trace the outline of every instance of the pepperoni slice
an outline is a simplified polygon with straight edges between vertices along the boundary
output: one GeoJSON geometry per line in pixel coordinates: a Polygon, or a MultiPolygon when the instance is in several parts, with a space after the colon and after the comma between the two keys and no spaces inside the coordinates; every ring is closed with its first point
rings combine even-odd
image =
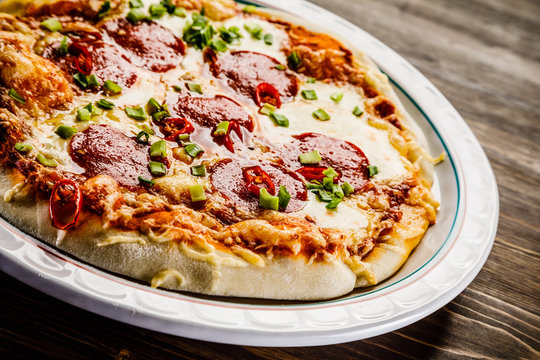
{"type": "Polygon", "coordinates": [[[152,21],[142,21],[137,24],[133,24],[122,18],[104,23],[103,28],[115,41],[132,55],[132,59],[135,64],[155,72],[165,72],[179,65],[185,52],[185,47],[183,41],[166,28],[152,21]]]}
{"type": "Polygon", "coordinates": [[[129,88],[137,81],[137,75],[136,68],[125,55],[121,54],[119,50],[114,46],[103,43],[102,44],[93,46],[92,56],[94,67],[92,72],[99,78],[102,84],[107,80],[110,80],[124,88],[129,88]]]}
{"type": "Polygon", "coordinates": [[[138,177],[141,176],[147,179],[153,178],[148,169],[148,164],[150,160],[147,146],[137,143],[136,140],[125,135],[120,131],[112,127],[105,125],[92,125],[83,132],[78,133],[72,138],[69,149],[72,160],[80,166],[85,169],[84,176],[91,177],[98,175],[106,175],[110,176],[124,186],[134,187],[139,185],[138,177]]]}
{"type": "Polygon", "coordinates": [[[293,141],[283,146],[280,156],[290,168],[296,170],[304,166],[299,162],[298,157],[300,154],[318,150],[322,160],[317,164],[308,166],[331,167],[341,174],[340,181],[347,182],[357,189],[361,189],[367,184],[369,176],[369,172],[367,168],[369,165],[369,161],[361,149],[355,145],[349,142],[333,138],[322,134],[312,133],[306,133],[295,136],[293,141]]]}
{"type": "MultiPolygon", "coordinates": [[[[126,56],[122,54],[114,45],[107,44],[99,40],[91,42],[79,42],[80,46],[85,46],[91,56],[93,66],[90,72],[97,76],[101,83],[109,79],[124,88],[128,88],[136,82],[137,78],[137,69],[126,56]]],[[[59,43],[46,48],[43,54],[43,57],[50,59],[66,72],[70,74],[74,74],[78,71],[75,65],[75,61],[76,55],[70,53],[64,56],[60,56],[58,50],[59,43]]],[[[88,89],[96,91],[99,89],[88,89]]]]}
{"type": "Polygon", "coordinates": [[[253,131],[254,126],[253,119],[245,111],[242,106],[233,100],[223,95],[217,95],[213,98],[209,98],[185,96],[179,98],[177,102],[173,105],[173,109],[180,117],[184,117],[203,127],[210,128],[217,126],[220,122],[233,120],[250,131],[253,131]]]}
{"type": "Polygon", "coordinates": [[[289,74],[282,70],[276,69],[276,65],[280,64],[276,59],[264,54],[250,51],[233,51],[220,57],[214,56],[205,56],[206,60],[210,62],[210,68],[214,76],[225,79],[229,87],[238,93],[256,101],[256,92],[257,86],[261,83],[267,83],[272,85],[278,90],[281,100],[287,100],[295,96],[298,91],[298,80],[294,75],[289,74]]]}
{"type": "Polygon", "coordinates": [[[212,173],[211,178],[214,188],[229,199],[234,203],[233,207],[251,211],[259,210],[258,198],[251,193],[246,185],[242,169],[253,165],[257,165],[267,172],[275,185],[276,191],[281,184],[286,187],[292,198],[284,212],[291,212],[298,211],[304,206],[307,199],[307,192],[304,183],[298,175],[284,167],[272,164],[250,163],[243,164],[238,161],[230,159],[224,159],[215,164],[211,170],[212,173]]]}

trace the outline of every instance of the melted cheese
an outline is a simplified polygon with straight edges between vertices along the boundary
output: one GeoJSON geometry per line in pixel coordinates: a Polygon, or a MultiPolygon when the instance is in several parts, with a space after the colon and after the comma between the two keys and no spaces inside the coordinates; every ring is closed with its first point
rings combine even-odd
{"type": "Polygon", "coordinates": [[[232,26],[238,27],[243,37],[238,44],[229,45],[230,50],[247,50],[255,52],[263,53],[274,58],[283,64],[286,64],[286,56],[281,50],[283,42],[289,37],[284,30],[278,28],[269,22],[254,18],[252,19],[246,19],[242,17],[235,17],[222,22],[223,25],[228,28],[232,26]],[[263,29],[262,36],[266,34],[271,34],[273,38],[273,43],[270,45],[266,44],[263,39],[256,39],[243,27],[247,24],[248,25],[252,24],[260,26],[263,29]]]}
{"type": "Polygon", "coordinates": [[[151,287],[155,288],[159,287],[164,283],[171,278],[175,279],[180,286],[185,285],[186,281],[184,277],[178,270],[174,269],[164,269],[159,272],[152,277],[151,283],[151,287]]]}
{"type": "Polygon", "coordinates": [[[398,181],[408,174],[404,164],[406,160],[400,154],[390,143],[387,132],[370,126],[367,121],[369,115],[365,112],[361,117],[356,117],[352,112],[356,106],[363,109],[363,98],[349,85],[339,87],[335,85],[318,82],[312,84],[305,83],[301,85],[300,90],[315,90],[318,100],[304,100],[300,94],[296,97],[296,101],[284,104],[275,112],[284,115],[289,119],[289,127],[281,127],[274,124],[269,117],[259,114],[257,116],[264,135],[274,144],[282,144],[290,141],[290,136],[308,132],[316,132],[351,142],[359,147],[365,154],[371,165],[377,166],[379,173],[374,176],[376,180],[385,182],[398,181]],[[321,121],[313,117],[312,113],[319,108],[323,109],[330,115],[331,119],[327,121],[321,121]],[[337,104],[329,98],[333,92],[340,92],[344,94],[343,99],[337,104]]]}
{"type": "Polygon", "coordinates": [[[3,195],[3,198],[5,202],[11,202],[16,194],[17,194],[23,189],[26,184],[24,181],[18,183],[11,188],[5,191],[3,195]]]}
{"type": "Polygon", "coordinates": [[[300,211],[297,214],[301,216],[308,216],[315,220],[318,226],[343,230],[356,231],[367,228],[369,224],[369,218],[365,211],[356,206],[355,202],[348,202],[346,198],[336,209],[329,210],[325,207],[326,203],[320,201],[315,194],[308,192],[308,204],[300,211]]]}
{"type": "Polygon", "coordinates": [[[218,255],[215,251],[206,253],[202,253],[194,250],[184,243],[180,243],[179,248],[186,256],[194,260],[210,263],[216,267],[221,265],[225,266],[236,267],[246,267],[248,263],[238,258],[222,255],[223,256],[218,255]]]}
{"type": "Polygon", "coordinates": [[[124,236],[118,235],[120,236],[112,236],[103,241],[98,243],[97,246],[99,247],[106,246],[123,243],[138,243],[144,246],[145,242],[142,238],[138,237],[132,237],[124,236]]]}

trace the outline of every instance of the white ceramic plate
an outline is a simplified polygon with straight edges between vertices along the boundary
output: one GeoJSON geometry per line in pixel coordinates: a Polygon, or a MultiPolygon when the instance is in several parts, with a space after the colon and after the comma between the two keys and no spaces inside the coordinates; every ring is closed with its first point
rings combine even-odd
{"type": "Polygon", "coordinates": [[[447,153],[446,161],[436,167],[435,193],[442,200],[437,224],[431,227],[402,269],[390,279],[375,287],[356,291],[339,299],[310,303],[266,301],[192,296],[155,289],[96,269],[72,258],[0,220],[0,268],[20,280],[48,294],[85,309],[120,321],[163,332],[198,339],[233,344],[271,346],[302,346],[332,344],[371,337],[406,326],[439,309],[463,291],[481,269],[490,251],[496,232],[498,216],[498,194],[494,176],[483,150],[459,114],[430,82],[406,61],[382,43],[350,23],[312,4],[297,0],[268,1],[257,3],[304,17],[349,39],[352,46],[366,52],[389,77],[403,104],[425,133],[432,154],[447,153]]]}

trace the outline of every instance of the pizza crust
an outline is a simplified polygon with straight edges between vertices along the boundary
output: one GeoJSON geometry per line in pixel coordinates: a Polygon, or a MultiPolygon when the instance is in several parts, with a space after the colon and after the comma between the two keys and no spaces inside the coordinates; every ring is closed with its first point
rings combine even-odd
{"type": "MultiPolygon", "coordinates": [[[[11,195],[11,201],[0,201],[0,211],[6,219],[17,227],[57,247],[94,266],[149,283],[154,277],[177,273],[185,280],[179,281],[177,276],[167,276],[159,285],[164,288],[213,295],[262,298],[297,300],[314,300],[335,297],[348,293],[354,288],[356,277],[348,266],[337,260],[330,262],[311,262],[303,257],[266,259],[263,267],[249,263],[239,256],[218,251],[208,252],[202,249],[177,243],[173,241],[160,243],[154,242],[144,235],[131,232],[121,232],[101,229],[101,220],[97,218],[88,218],[77,229],[66,232],[51,227],[47,203],[43,201],[36,201],[34,193],[29,186],[23,188],[19,187],[17,193],[11,195]],[[123,242],[102,246],[97,245],[115,237],[134,238],[134,242],[123,242]]],[[[2,170],[0,174],[0,194],[5,194],[18,185],[17,177],[2,170]]]]}
{"type": "Polygon", "coordinates": [[[384,237],[384,242],[378,242],[372,251],[362,261],[345,263],[339,258],[325,262],[311,262],[303,256],[290,258],[276,257],[269,259],[263,256],[264,266],[258,266],[246,261],[240,256],[229,254],[216,250],[212,252],[173,241],[158,243],[141,234],[101,229],[101,221],[98,217],[86,219],[78,229],[67,232],[58,230],[51,226],[46,201],[36,201],[32,190],[28,187],[22,187],[15,182],[16,177],[3,170],[0,174],[0,193],[10,195],[11,201],[0,201],[0,212],[14,225],[51,244],[95,266],[168,289],[186,291],[211,295],[296,300],[315,300],[336,297],[349,293],[355,287],[371,286],[389,277],[398,270],[421,239],[429,223],[423,208],[402,205],[403,217],[392,232],[384,237]],[[8,192],[14,188],[14,195],[8,192]]]}

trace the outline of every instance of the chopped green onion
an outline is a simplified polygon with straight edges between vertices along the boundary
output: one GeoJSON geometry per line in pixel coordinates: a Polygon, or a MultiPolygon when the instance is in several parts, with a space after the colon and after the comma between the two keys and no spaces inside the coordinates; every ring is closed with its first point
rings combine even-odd
{"type": "Polygon", "coordinates": [[[277,64],[276,66],[275,64],[275,69],[280,70],[285,70],[285,66],[281,64],[277,64]]]}
{"type": "Polygon", "coordinates": [[[105,99],[100,99],[100,100],[96,102],[96,105],[101,108],[103,109],[107,109],[108,110],[113,109],[115,105],[111,102],[105,99]]]}
{"type": "Polygon", "coordinates": [[[201,165],[191,167],[191,174],[194,176],[198,176],[202,177],[206,176],[206,170],[205,165],[201,165]]]}
{"type": "Polygon", "coordinates": [[[129,3],[130,8],[140,8],[144,6],[142,0],[130,0],[129,3]]]}
{"type": "Polygon", "coordinates": [[[265,33],[263,40],[264,38],[264,43],[267,45],[272,45],[273,43],[273,35],[269,33],[267,33],[266,35],[265,33]]]}
{"type": "Polygon", "coordinates": [[[142,108],[143,107],[125,107],[125,113],[131,118],[142,121],[147,119],[147,116],[142,108]]]}
{"type": "Polygon", "coordinates": [[[151,135],[155,135],[155,131],[152,129],[146,124],[143,124],[138,127],[140,128],[146,132],[151,135]]]}
{"type": "Polygon", "coordinates": [[[145,144],[147,144],[149,143],[149,139],[150,135],[149,133],[143,130],[136,135],[137,141],[137,142],[145,144]]]}
{"type": "Polygon", "coordinates": [[[342,184],[342,188],[345,196],[348,196],[354,193],[355,190],[354,187],[347,182],[345,182],[342,184]]]}
{"type": "Polygon", "coordinates": [[[99,80],[96,75],[93,74],[86,76],[88,87],[98,87],[102,85],[99,82],[99,80]]]}
{"type": "Polygon", "coordinates": [[[159,140],[157,141],[151,145],[150,150],[150,156],[152,157],[156,157],[165,158],[167,150],[166,143],[164,140],[159,140]]]}
{"type": "Polygon", "coordinates": [[[283,115],[279,114],[276,113],[272,111],[269,115],[270,119],[272,119],[278,126],[287,127],[289,126],[289,122],[288,118],[283,115]]]}
{"type": "Polygon", "coordinates": [[[76,120],[79,121],[89,121],[91,118],[91,112],[86,108],[79,108],[78,110],[77,108],[76,120]]]}
{"type": "Polygon", "coordinates": [[[121,87],[114,82],[110,80],[106,80],[103,86],[105,89],[107,91],[113,94],[117,94],[122,92],[122,87],[121,87]]]}
{"type": "Polygon", "coordinates": [[[190,135],[185,133],[183,134],[179,134],[177,138],[178,138],[179,141],[184,141],[189,140],[190,136],[190,135]]]}
{"type": "Polygon", "coordinates": [[[173,14],[176,9],[176,7],[172,2],[172,0],[161,0],[160,3],[160,4],[166,8],[166,10],[169,14],[173,14]]]}
{"type": "Polygon", "coordinates": [[[312,113],[312,116],[322,121],[327,121],[331,119],[330,115],[324,110],[320,108],[319,108],[312,113]]]}
{"type": "Polygon", "coordinates": [[[174,15],[178,17],[185,18],[187,15],[185,8],[181,7],[176,7],[173,12],[173,16],[174,15]]]}
{"type": "Polygon", "coordinates": [[[152,113],[152,118],[155,122],[159,122],[163,120],[165,118],[169,117],[169,115],[167,111],[160,111],[153,114],[152,113]]]}
{"type": "Polygon", "coordinates": [[[11,88],[10,89],[8,92],[8,95],[14,100],[22,104],[25,104],[25,99],[19,94],[18,93],[15,89],[11,88]]]}
{"type": "Polygon", "coordinates": [[[335,92],[330,95],[330,99],[334,101],[335,103],[339,103],[342,99],[344,95],[342,92],[335,92]]]}
{"type": "Polygon", "coordinates": [[[331,210],[332,209],[336,209],[339,204],[341,203],[342,199],[338,197],[337,197],[333,199],[326,205],[326,208],[331,210]]]}
{"type": "Polygon", "coordinates": [[[55,133],[63,139],[68,139],[70,138],[77,133],[77,129],[76,128],[64,125],[60,125],[55,131],[55,133]]]}
{"type": "Polygon", "coordinates": [[[245,13],[252,13],[256,11],[257,9],[258,8],[254,5],[246,5],[243,9],[242,11],[245,13]]]}
{"type": "Polygon", "coordinates": [[[292,53],[288,55],[287,60],[290,68],[295,69],[297,69],[299,66],[301,62],[301,61],[298,55],[294,50],[292,53]]]}
{"type": "Polygon", "coordinates": [[[213,134],[215,136],[222,136],[227,134],[229,126],[229,121],[222,121],[217,125],[216,129],[213,134]]]}
{"type": "Polygon", "coordinates": [[[330,191],[331,190],[333,190],[333,184],[334,186],[333,178],[331,177],[327,177],[323,178],[323,188],[330,191]]]}
{"type": "Polygon", "coordinates": [[[190,192],[191,200],[192,202],[196,202],[206,200],[206,197],[204,189],[202,185],[198,184],[195,184],[190,186],[190,192]]]}
{"type": "Polygon", "coordinates": [[[177,85],[173,85],[172,88],[177,92],[182,92],[182,87],[177,85]]]}
{"type": "Polygon", "coordinates": [[[343,187],[338,184],[333,184],[332,191],[334,195],[335,196],[339,198],[343,198],[345,196],[344,192],[342,188],[343,187]]]}
{"type": "Polygon", "coordinates": [[[103,111],[95,105],[91,103],[82,108],[88,110],[92,117],[93,116],[98,115],[102,115],[103,113],[103,111]]]}
{"type": "Polygon", "coordinates": [[[324,202],[329,202],[333,200],[335,198],[332,193],[323,189],[319,189],[321,190],[318,190],[319,199],[324,202]]]}
{"type": "Polygon", "coordinates": [[[204,149],[199,146],[198,144],[193,143],[189,143],[184,146],[184,150],[185,150],[187,154],[193,158],[197,157],[199,154],[204,152],[204,149]]]}
{"type": "Polygon", "coordinates": [[[301,164],[315,164],[319,163],[322,159],[317,149],[307,153],[304,153],[300,154],[298,158],[301,164]]]}
{"type": "Polygon", "coordinates": [[[147,112],[151,115],[163,109],[162,108],[161,104],[153,97],[149,99],[147,103],[148,109],[149,111],[147,112]]]}
{"type": "Polygon", "coordinates": [[[54,159],[50,159],[46,158],[41,154],[38,154],[36,158],[37,161],[41,164],[48,167],[57,167],[58,165],[58,164],[54,159]]]}
{"type": "Polygon", "coordinates": [[[64,36],[60,43],[60,45],[58,49],[58,52],[63,56],[67,55],[68,51],[68,37],[66,36],[64,36]]]}
{"type": "Polygon", "coordinates": [[[195,47],[199,49],[202,49],[209,44],[216,32],[213,26],[209,25],[208,20],[202,15],[197,13],[193,13],[191,22],[188,21],[186,25],[183,30],[183,39],[186,43],[195,47]]]}
{"type": "Polygon", "coordinates": [[[14,147],[16,151],[17,151],[20,153],[29,153],[31,150],[32,152],[33,147],[32,145],[24,143],[16,143],[14,147]]]}
{"type": "Polygon", "coordinates": [[[163,111],[165,111],[169,117],[170,116],[171,116],[170,112],[166,103],[163,103],[162,106],[163,111]]]}
{"type": "Polygon", "coordinates": [[[128,21],[129,21],[134,24],[143,20],[146,18],[146,14],[142,12],[143,11],[136,9],[130,10],[126,17],[128,21]]]}
{"type": "Polygon", "coordinates": [[[241,38],[243,38],[242,33],[241,35],[240,30],[238,27],[234,26],[227,28],[223,26],[222,26],[217,30],[219,30],[220,36],[224,41],[230,44],[237,43],[238,43],[241,38]]]}
{"type": "Polygon", "coordinates": [[[353,111],[352,113],[356,116],[358,117],[362,115],[365,112],[362,110],[357,106],[356,106],[353,111]]]}
{"type": "Polygon", "coordinates": [[[325,176],[326,177],[332,178],[332,179],[339,175],[332,167],[328,167],[327,169],[322,172],[325,176]]]}
{"type": "Polygon", "coordinates": [[[264,115],[268,115],[277,109],[276,108],[274,105],[267,103],[266,103],[260,108],[259,113],[260,113],[264,115]]]}
{"type": "Polygon", "coordinates": [[[62,24],[57,19],[53,18],[49,18],[49,19],[42,21],[41,24],[40,24],[42,28],[46,29],[52,32],[62,31],[62,24]]]}
{"type": "Polygon", "coordinates": [[[111,4],[109,0],[107,0],[103,2],[97,14],[98,18],[102,18],[103,17],[109,12],[111,8],[111,4]]]}
{"type": "Polygon", "coordinates": [[[138,177],[139,182],[143,184],[144,185],[151,187],[154,186],[155,182],[155,181],[151,179],[147,179],[141,176],[138,177]]]}
{"type": "Polygon", "coordinates": [[[262,187],[260,190],[259,197],[259,205],[264,208],[273,210],[277,211],[279,207],[279,197],[270,195],[266,189],[266,188],[262,187]]]}
{"type": "Polygon", "coordinates": [[[317,100],[318,98],[315,91],[313,90],[302,90],[301,93],[302,97],[307,100],[317,100]]]}
{"type": "Polygon", "coordinates": [[[210,47],[215,50],[219,52],[225,52],[227,49],[227,43],[224,41],[220,39],[215,39],[217,40],[213,40],[210,44],[210,47]]]}
{"type": "Polygon", "coordinates": [[[151,4],[149,8],[149,12],[152,17],[152,18],[156,19],[157,18],[161,18],[166,12],[167,14],[167,9],[163,4],[159,3],[157,4],[151,4]]]}
{"type": "Polygon", "coordinates": [[[316,79],[311,77],[307,79],[306,82],[306,83],[310,83],[311,84],[316,82],[316,79]]]}
{"type": "Polygon", "coordinates": [[[369,176],[372,177],[377,174],[379,173],[377,166],[371,165],[369,167],[368,165],[369,176]]]}
{"type": "Polygon", "coordinates": [[[253,38],[259,40],[262,38],[262,34],[263,28],[258,24],[253,22],[249,22],[245,24],[244,25],[245,30],[251,34],[253,38]]]}
{"type": "Polygon", "coordinates": [[[161,176],[166,174],[167,172],[166,168],[164,164],[160,162],[150,161],[149,164],[149,168],[150,172],[154,175],[161,176]]]}
{"type": "Polygon", "coordinates": [[[187,83],[187,86],[190,91],[195,92],[201,94],[203,94],[203,92],[200,84],[194,83],[187,83]]]}
{"type": "Polygon", "coordinates": [[[83,74],[79,72],[75,74],[74,73],[73,78],[77,84],[78,85],[82,88],[85,89],[88,87],[88,80],[86,76],[86,75],[83,74]]]}
{"type": "Polygon", "coordinates": [[[306,183],[306,188],[309,190],[318,190],[323,189],[323,186],[320,184],[313,183],[309,182],[310,183],[306,183]]]}
{"type": "Polygon", "coordinates": [[[281,185],[278,193],[279,203],[279,207],[283,209],[287,209],[285,208],[287,207],[289,202],[290,202],[291,196],[288,192],[285,186],[281,185]]]}

